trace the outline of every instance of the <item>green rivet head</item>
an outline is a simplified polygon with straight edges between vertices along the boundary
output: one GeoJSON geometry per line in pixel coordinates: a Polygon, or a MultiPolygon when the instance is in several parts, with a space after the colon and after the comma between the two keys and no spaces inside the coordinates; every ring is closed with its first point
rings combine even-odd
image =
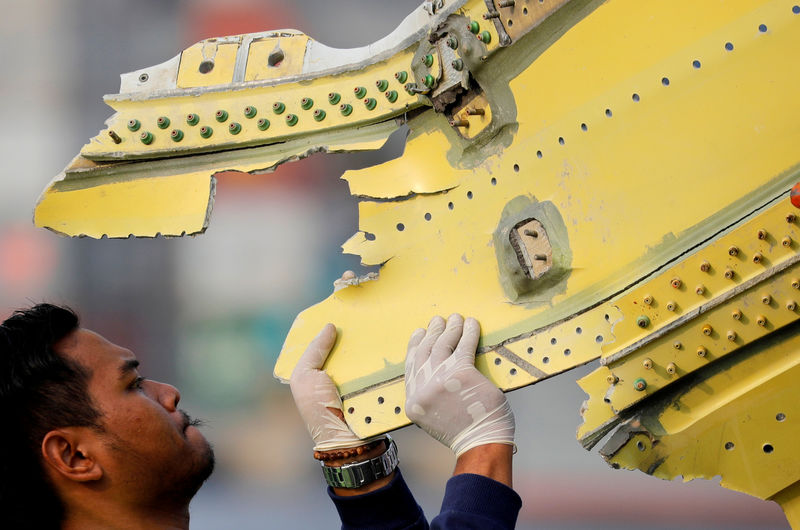
{"type": "Polygon", "coordinates": [[[634,381],[634,389],[637,391],[644,391],[647,387],[647,383],[643,378],[639,378],[634,381]]]}
{"type": "Polygon", "coordinates": [[[208,126],[204,126],[200,128],[200,133],[201,137],[206,138],[210,138],[213,134],[213,129],[208,126]]]}
{"type": "Polygon", "coordinates": [[[352,112],[353,108],[350,104],[343,104],[341,105],[340,106],[340,110],[341,114],[345,116],[349,116],[352,112]]]}
{"type": "Polygon", "coordinates": [[[157,119],[157,126],[161,129],[165,129],[169,127],[170,123],[170,122],[169,118],[165,116],[162,116],[157,119]]]}
{"type": "Polygon", "coordinates": [[[373,98],[367,98],[363,101],[365,105],[368,110],[373,110],[375,109],[377,105],[377,101],[373,98]]]}
{"type": "Polygon", "coordinates": [[[301,106],[304,110],[308,110],[312,108],[314,103],[312,99],[311,98],[304,97],[301,101],[301,106]]]}
{"type": "Polygon", "coordinates": [[[489,31],[485,30],[480,34],[480,39],[483,43],[488,44],[491,42],[491,35],[489,31]]]}
{"type": "Polygon", "coordinates": [[[435,80],[433,76],[429,74],[430,75],[426,75],[424,79],[424,83],[427,87],[431,88],[435,85],[435,80]]]}
{"type": "Polygon", "coordinates": [[[650,320],[646,315],[642,315],[637,318],[637,325],[641,328],[647,328],[650,324],[650,320]]]}
{"type": "Polygon", "coordinates": [[[285,104],[281,102],[277,102],[273,104],[273,110],[275,114],[282,114],[285,110],[285,104]]]}
{"type": "Polygon", "coordinates": [[[138,119],[132,119],[128,122],[127,127],[128,129],[133,132],[138,131],[141,125],[138,119]]]}
{"type": "Polygon", "coordinates": [[[194,126],[198,124],[199,122],[199,117],[197,114],[191,113],[187,115],[186,120],[188,125],[194,126]]]}
{"type": "Polygon", "coordinates": [[[175,129],[171,131],[170,135],[171,139],[175,142],[179,142],[183,140],[184,134],[181,130],[177,129],[175,129]]]}
{"type": "Polygon", "coordinates": [[[404,88],[408,94],[413,95],[415,95],[415,90],[417,89],[417,85],[414,83],[409,83],[405,85],[404,84],[404,88]]]}
{"type": "Polygon", "coordinates": [[[398,94],[396,90],[392,90],[387,92],[386,91],[385,95],[388,101],[392,103],[396,102],[398,98],[398,94]]]}
{"type": "Polygon", "coordinates": [[[433,64],[433,55],[431,54],[426,54],[423,58],[422,63],[427,67],[431,67],[433,64]]]}
{"type": "Polygon", "coordinates": [[[287,125],[291,127],[295,126],[298,122],[298,118],[296,115],[292,114],[288,114],[286,117],[286,121],[287,125]]]}
{"type": "Polygon", "coordinates": [[[229,116],[227,111],[223,110],[218,110],[215,115],[216,120],[221,123],[226,121],[227,120],[229,116]]]}
{"type": "Polygon", "coordinates": [[[236,122],[231,122],[229,125],[229,132],[234,135],[236,135],[240,133],[242,128],[240,124],[236,122]]]}
{"type": "Polygon", "coordinates": [[[447,45],[452,49],[457,49],[458,47],[458,39],[453,35],[451,35],[447,40],[447,45]]]}
{"type": "Polygon", "coordinates": [[[316,109],[313,114],[313,118],[317,121],[319,122],[325,119],[326,115],[325,111],[321,109],[316,109]]]}
{"type": "Polygon", "coordinates": [[[328,94],[328,98],[329,102],[331,105],[335,105],[339,103],[341,99],[340,93],[332,92],[328,94]]]}
{"type": "Polygon", "coordinates": [[[257,115],[257,111],[256,107],[252,106],[246,106],[244,110],[244,114],[246,118],[251,119],[253,118],[257,115]]]}
{"type": "Polygon", "coordinates": [[[152,143],[154,139],[154,138],[153,134],[147,131],[145,131],[141,133],[140,138],[142,143],[146,145],[148,145],[152,143]]]}
{"type": "Polygon", "coordinates": [[[364,98],[366,95],[367,91],[365,87],[360,86],[354,88],[354,93],[357,98],[364,98]]]}
{"type": "Polygon", "coordinates": [[[389,84],[387,80],[378,80],[380,81],[376,81],[376,85],[377,89],[381,92],[385,92],[388,88],[389,84]]]}
{"type": "Polygon", "coordinates": [[[258,128],[263,131],[267,130],[270,126],[270,124],[269,120],[268,120],[264,118],[258,120],[257,125],[258,128]]]}
{"type": "Polygon", "coordinates": [[[461,59],[456,59],[452,61],[451,65],[455,70],[460,71],[463,69],[463,60],[461,59]]]}
{"type": "Polygon", "coordinates": [[[478,34],[480,30],[480,26],[478,22],[476,21],[471,21],[469,25],[468,26],[468,30],[474,34],[478,34]]]}
{"type": "Polygon", "coordinates": [[[407,81],[408,77],[408,75],[406,71],[399,71],[395,73],[395,78],[399,83],[403,84],[407,81]]]}

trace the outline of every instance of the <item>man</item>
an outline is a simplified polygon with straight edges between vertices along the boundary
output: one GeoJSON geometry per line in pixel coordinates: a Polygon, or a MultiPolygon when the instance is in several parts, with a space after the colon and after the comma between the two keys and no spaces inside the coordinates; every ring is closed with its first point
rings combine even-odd
{"type": "MultiPolygon", "coordinates": [[[[175,387],[141,378],[134,354],[81,327],[74,312],[45,303],[14,314],[0,326],[0,412],[4,422],[0,490],[0,521],[3,528],[30,529],[189,528],[189,501],[213,470],[213,450],[187,414],[177,408],[181,396],[175,387]]],[[[510,486],[514,419],[503,395],[472,366],[479,331],[476,322],[453,316],[445,327],[443,319],[434,319],[427,333],[419,329],[411,339],[408,364],[409,416],[435,437],[452,447],[459,457],[455,476],[449,483],[442,513],[433,526],[497,528],[513,526],[520,502],[510,486]]],[[[392,445],[380,440],[367,443],[354,437],[342,420],[340,400],[329,378],[319,369],[335,340],[335,330],[329,324],[311,344],[292,379],[292,392],[317,444],[318,454],[330,468],[379,457],[392,445]]],[[[406,487],[398,469],[391,468],[382,478],[359,488],[339,488],[330,492],[346,528],[427,528],[424,516],[406,487]]]]}

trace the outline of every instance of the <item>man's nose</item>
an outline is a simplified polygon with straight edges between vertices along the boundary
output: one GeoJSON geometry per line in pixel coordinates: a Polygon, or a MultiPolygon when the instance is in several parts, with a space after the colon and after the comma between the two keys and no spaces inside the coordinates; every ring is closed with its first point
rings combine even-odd
{"type": "Polygon", "coordinates": [[[155,382],[157,385],[157,398],[160,404],[166,409],[171,412],[175,411],[180,400],[180,393],[178,389],[171,385],[159,382],[155,382]]]}

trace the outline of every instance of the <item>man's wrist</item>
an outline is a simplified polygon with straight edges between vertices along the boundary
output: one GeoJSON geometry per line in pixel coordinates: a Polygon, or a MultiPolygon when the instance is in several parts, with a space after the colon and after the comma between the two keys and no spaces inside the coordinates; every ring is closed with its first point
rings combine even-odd
{"type": "MultiPolygon", "coordinates": [[[[379,457],[387,451],[388,447],[388,442],[381,443],[365,451],[360,455],[351,456],[346,458],[338,458],[326,460],[324,463],[325,467],[341,467],[348,464],[359,463],[364,462],[379,457]]],[[[388,476],[374,480],[373,482],[357,488],[345,488],[333,487],[334,494],[341,496],[352,496],[364,494],[381,488],[389,484],[395,475],[393,470],[388,476]]]]}
{"type": "Polygon", "coordinates": [[[458,457],[453,476],[468,473],[481,475],[502,483],[512,488],[512,458],[514,446],[507,444],[493,443],[478,446],[467,451],[458,457]]]}

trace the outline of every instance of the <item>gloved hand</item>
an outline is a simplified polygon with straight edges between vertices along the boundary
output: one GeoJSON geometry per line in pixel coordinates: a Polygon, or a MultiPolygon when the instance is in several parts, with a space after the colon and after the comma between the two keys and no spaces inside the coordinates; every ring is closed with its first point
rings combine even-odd
{"type": "Polygon", "coordinates": [[[437,316],[430,321],[427,331],[420,328],[413,333],[408,345],[405,379],[406,391],[406,415],[415,423],[435,438],[452,449],[457,457],[474,447],[491,443],[514,444],[515,422],[513,413],[504,394],[473,366],[480,332],[479,322],[469,317],[465,322],[460,315],[455,314],[450,316],[446,324],[443,318],[437,316]]]}
{"type": "Polygon", "coordinates": [[[297,407],[315,443],[314,450],[319,451],[357,447],[366,443],[354,434],[343,420],[342,405],[336,386],[327,374],[321,369],[336,339],[336,328],[328,323],[311,343],[298,362],[290,379],[291,391],[297,407]]]}

